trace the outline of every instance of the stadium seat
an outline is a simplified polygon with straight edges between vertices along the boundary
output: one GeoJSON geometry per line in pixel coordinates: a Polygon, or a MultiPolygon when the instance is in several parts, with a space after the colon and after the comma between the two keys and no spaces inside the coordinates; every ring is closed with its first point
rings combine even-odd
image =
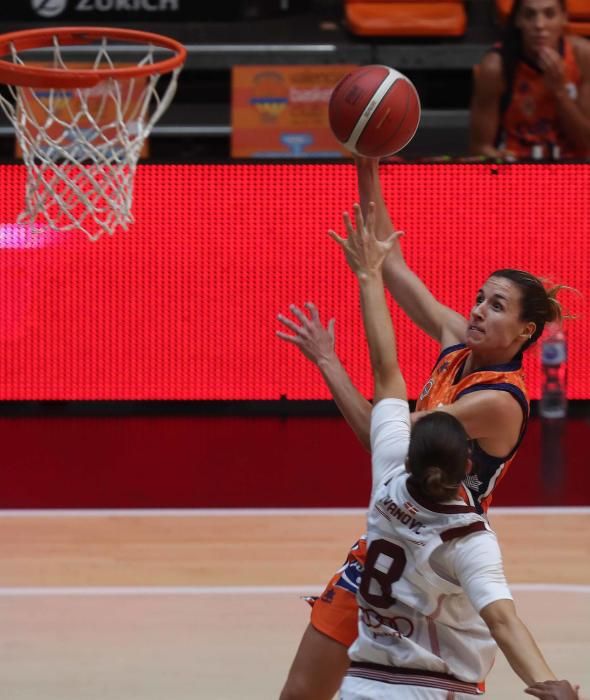
{"type": "Polygon", "coordinates": [[[582,35],[580,36],[590,37],[590,21],[580,21],[576,22],[570,21],[567,26],[569,32],[573,34],[582,35]]]}
{"type": "Polygon", "coordinates": [[[513,0],[495,0],[495,5],[497,14],[499,19],[504,22],[508,16],[511,10],[513,4],[513,0]]]}
{"type": "Polygon", "coordinates": [[[569,21],[568,24],[568,30],[572,33],[584,36],[590,36],[590,0],[568,0],[567,4],[569,21]]]}
{"type": "Polygon", "coordinates": [[[567,5],[569,18],[574,21],[590,21],[590,0],[568,0],[567,5]]]}
{"type": "Polygon", "coordinates": [[[466,26],[466,15],[463,0],[345,0],[345,14],[347,26],[352,33],[363,36],[412,36],[416,37],[459,36],[464,34],[466,26]]]}

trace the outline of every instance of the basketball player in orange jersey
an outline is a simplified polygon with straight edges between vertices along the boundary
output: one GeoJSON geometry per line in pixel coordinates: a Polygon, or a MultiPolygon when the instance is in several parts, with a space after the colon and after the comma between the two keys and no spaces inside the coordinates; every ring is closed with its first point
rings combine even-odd
{"type": "Polygon", "coordinates": [[[367,558],[357,598],[359,604],[358,637],[349,652],[352,663],[340,689],[340,700],[385,700],[392,697],[416,700],[465,699],[476,694],[493,664],[497,642],[513,669],[526,685],[557,681],[527,629],[518,617],[505,577],[498,542],[483,517],[459,497],[459,488],[472,466],[467,434],[459,421],[444,411],[433,411],[411,425],[405,380],[397,360],[395,333],[386,302],[381,267],[396,234],[381,242],[374,234],[374,208],[370,205],[366,224],[357,205],[355,209],[356,228],[345,214],[346,240],[331,230],[330,235],[341,247],[358,282],[361,310],[374,381],[374,403],[371,416],[372,486],[367,521],[367,558]]]}
{"type": "MultiPolygon", "coordinates": [[[[397,240],[383,267],[384,280],[395,300],[417,325],[440,344],[441,354],[416,406],[418,414],[435,409],[450,413],[460,420],[473,443],[474,470],[464,484],[463,497],[481,513],[489,507],[492,491],[502,478],[522,439],[528,418],[528,404],[521,366],[521,354],[539,338],[546,322],[560,319],[560,307],[555,297],[556,289],[547,292],[538,278],[523,272],[507,269],[492,274],[477,293],[469,320],[439,302],[406,264],[397,240]]],[[[365,540],[361,538],[352,548],[343,567],[336,573],[312,609],[311,623],[305,631],[281,696],[281,700],[330,700],[338,688],[349,664],[347,649],[357,637],[357,614],[356,595],[366,552],[365,540]]],[[[278,332],[279,337],[298,346],[306,356],[317,364],[341,412],[362,443],[370,450],[369,433],[371,405],[354,386],[334,351],[333,322],[324,330],[314,305],[308,305],[309,317],[295,306],[290,308],[298,323],[282,315],[278,318],[293,334],[278,332]]],[[[381,191],[378,160],[357,159],[357,171],[361,205],[365,212],[370,201],[376,202],[377,235],[388,237],[394,231],[381,191]]]]}
{"type": "Polygon", "coordinates": [[[586,159],[590,154],[590,42],[580,37],[565,34],[567,18],[565,0],[515,0],[509,16],[503,41],[487,53],[474,73],[474,90],[472,98],[470,148],[472,154],[494,158],[541,159],[586,159]]]}

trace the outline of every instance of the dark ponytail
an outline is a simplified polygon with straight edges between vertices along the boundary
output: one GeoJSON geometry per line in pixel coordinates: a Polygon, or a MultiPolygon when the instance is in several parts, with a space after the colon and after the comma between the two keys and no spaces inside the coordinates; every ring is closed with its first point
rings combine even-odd
{"type": "Polygon", "coordinates": [[[419,487],[422,493],[432,500],[438,502],[442,502],[450,500],[457,496],[458,483],[453,483],[441,468],[436,466],[426,467],[421,479],[419,487]]]}

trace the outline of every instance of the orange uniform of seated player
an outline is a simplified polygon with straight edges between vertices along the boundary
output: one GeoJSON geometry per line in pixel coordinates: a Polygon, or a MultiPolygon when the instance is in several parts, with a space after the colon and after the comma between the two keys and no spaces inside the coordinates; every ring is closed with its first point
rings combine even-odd
{"type": "Polygon", "coordinates": [[[474,88],[471,103],[471,121],[470,150],[472,154],[495,158],[518,159],[586,159],[590,154],[590,42],[582,37],[565,34],[567,19],[565,0],[515,0],[508,18],[502,41],[486,54],[474,72],[474,88]]]}

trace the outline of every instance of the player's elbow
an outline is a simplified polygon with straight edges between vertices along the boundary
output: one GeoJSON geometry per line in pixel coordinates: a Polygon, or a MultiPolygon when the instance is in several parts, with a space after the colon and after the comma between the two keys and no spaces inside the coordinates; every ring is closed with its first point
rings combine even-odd
{"type": "Polygon", "coordinates": [[[390,373],[386,373],[380,376],[374,375],[375,392],[374,399],[375,403],[382,399],[391,398],[406,400],[407,396],[405,382],[398,368],[390,373]]]}
{"type": "Polygon", "coordinates": [[[511,600],[499,600],[490,604],[481,610],[480,614],[487,626],[492,636],[497,642],[509,635],[512,627],[518,619],[515,607],[511,600]]]}
{"type": "Polygon", "coordinates": [[[474,137],[470,139],[470,155],[488,158],[498,157],[498,150],[495,146],[492,141],[485,140],[474,137]]]}

